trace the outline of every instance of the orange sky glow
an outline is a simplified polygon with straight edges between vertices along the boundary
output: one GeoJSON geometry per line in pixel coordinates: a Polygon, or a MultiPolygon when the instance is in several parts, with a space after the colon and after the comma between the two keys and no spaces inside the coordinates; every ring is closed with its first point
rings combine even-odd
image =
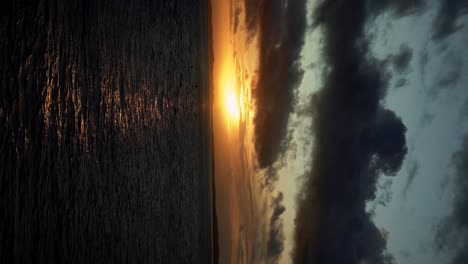
{"type": "MultiPolygon", "coordinates": [[[[257,241],[262,240],[262,230],[258,226],[264,224],[260,222],[262,209],[259,183],[255,176],[255,154],[253,146],[253,133],[252,118],[254,114],[253,103],[251,97],[251,85],[256,67],[257,52],[256,39],[247,42],[247,35],[240,22],[238,30],[235,34],[232,24],[233,13],[230,1],[212,1],[213,50],[214,54],[213,77],[214,85],[213,119],[216,187],[216,206],[218,218],[220,253],[220,263],[244,263],[251,262],[254,256],[259,254],[252,251],[260,249],[257,241]]],[[[231,2],[235,7],[243,9],[242,3],[236,6],[236,2],[231,2]]],[[[238,19],[243,22],[243,12],[238,19]]]]}

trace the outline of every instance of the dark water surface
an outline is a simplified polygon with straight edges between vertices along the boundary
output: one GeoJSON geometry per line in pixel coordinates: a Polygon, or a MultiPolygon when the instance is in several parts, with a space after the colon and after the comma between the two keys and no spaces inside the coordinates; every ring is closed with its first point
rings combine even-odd
{"type": "Polygon", "coordinates": [[[206,137],[208,130],[206,100],[201,57],[206,55],[202,38],[206,38],[203,21],[205,1],[125,1],[121,0],[81,1],[13,1],[1,4],[0,45],[0,263],[208,263],[210,254],[210,220],[206,213],[211,207],[204,194],[210,192],[208,181],[210,158],[206,137]]]}

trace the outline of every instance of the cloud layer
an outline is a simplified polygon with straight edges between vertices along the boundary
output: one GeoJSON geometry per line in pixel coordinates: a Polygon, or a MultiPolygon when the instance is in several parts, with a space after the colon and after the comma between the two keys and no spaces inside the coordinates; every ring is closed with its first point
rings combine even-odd
{"type": "Polygon", "coordinates": [[[458,19],[462,16],[468,14],[468,0],[451,0],[449,1],[440,1],[440,6],[434,24],[433,40],[440,40],[444,39],[461,29],[462,25],[458,23],[458,19]]]}
{"type": "Polygon", "coordinates": [[[453,160],[455,167],[454,190],[453,210],[451,214],[441,222],[437,229],[436,236],[436,245],[439,250],[447,250],[450,252],[455,252],[450,263],[456,264],[461,263],[468,263],[468,134],[466,134],[460,149],[453,156],[453,160]]]}
{"type": "Polygon", "coordinates": [[[384,108],[381,104],[381,99],[385,96],[388,78],[383,64],[373,59],[370,55],[364,29],[367,20],[386,10],[390,10],[397,15],[411,14],[420,6],[420,1],[386,1],[377,6],[362,0],[354,1],[324,1],[317,7],[313,18],[315,26],[320,26],[324,33],[324,62],[327,66],[322,89],[314,97],[311,104],[313,116],[313,129],[312,134],[315,138],[311,170],[305,177],[304,184],[297,199],[297,215],[295,221],[295,247],[293,251],[293,263],[389,263],[394,260],[386,251],[387,232],[378,229],[372,221],[371,216],[366,210],[366,202],[375,199],[376,183],[380,174],[395,175],[400,168],[407,151],[405,135],[406,128],[399,117],[392,111],[384,108]]]}
{"type": "Polygon", "coordinates": [[[272,200],[271,206],[273,210],[270,220],[269,225],[269,235],[267,245],[267,257],[268,261],[275,264],[283,251],[284,247],[284,241],[283,224],[280,217],[285,211],[285,207],[281,204],[283,199],[283,195],[280,191],[272,200]]]}
{"type": "Polygon", "coordinates": [[[246,0],[246,14],[253,13],[248,8],[258,7],[258,26],[248,26],[253,30],[257,30],[259,51],[259,66],[253,91],[253,95],[256,107],[256,114],[254,118],[255,130],[255,148],[257,153],[259,166],[265,168],[273,164],[277,159],[279,155],[286,147],[283,143],[287,130],[287,123],[295,102],[295,90],[302,80],[303,72],[299,63],[300,53],[304,43],[304,35],[306,27],[306,1],[288,1],[286,6],[284,1],[264,1],[246,0]]]}

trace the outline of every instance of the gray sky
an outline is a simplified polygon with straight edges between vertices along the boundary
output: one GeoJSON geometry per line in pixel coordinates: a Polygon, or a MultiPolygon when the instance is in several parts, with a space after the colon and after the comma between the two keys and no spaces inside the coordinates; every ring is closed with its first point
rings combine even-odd
{"type": "Polygon", "coordinates": [[[465,27],[441,42],[431,41],[432,21],[435,15],[436,4],[431,4],[425,13],[396,20],[382,17],[372,31],[376,37],[373,49],[381,58],[396,50],[403,44],[409,46],[414,52],[406,74],[394,74],[393,84],[399,78],[406,78],[406,84],[399,88],[391,87],[385,102],[387,106],[401,116],[408,129],[407,136],[409,151],[401,170],[394,179],[391,189],[392,199],[386,206],[377,206],[375,222],[390,232],[388,248],[395,256],[399,263],[448,263],[450,257],[434,248],[435,231],[440,221],[452,211],[452,181],[454,172],[452,160],[453,153],[459,150],[463,135],[468,131],[465,118],[462,113],[463,105],[468,97],[466,67],[468,55],[463,48],[463,43],[467,43],[468,32],[465,27]],[[423,65],[425,53],[428,58],[427,63],[423,65]],[[454,78],[459,72],[459,80],[454,78]]]}

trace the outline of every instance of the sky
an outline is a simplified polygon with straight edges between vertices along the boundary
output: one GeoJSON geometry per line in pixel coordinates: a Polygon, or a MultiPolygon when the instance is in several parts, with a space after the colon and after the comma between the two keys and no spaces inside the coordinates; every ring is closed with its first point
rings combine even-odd
{"type": "Polygon", "coordinates": [[[468,196],[468,103],[467,74],[468,53],[464,50],[468,39],[468,1],[391,0],[375,1],[356,0],[350,1],[281,1],[234,0],[230,1],[213,1],[214,95],[215,167],[217,206],[219,218],[221,263],[467,263],[468,257],[468,196]]]}

